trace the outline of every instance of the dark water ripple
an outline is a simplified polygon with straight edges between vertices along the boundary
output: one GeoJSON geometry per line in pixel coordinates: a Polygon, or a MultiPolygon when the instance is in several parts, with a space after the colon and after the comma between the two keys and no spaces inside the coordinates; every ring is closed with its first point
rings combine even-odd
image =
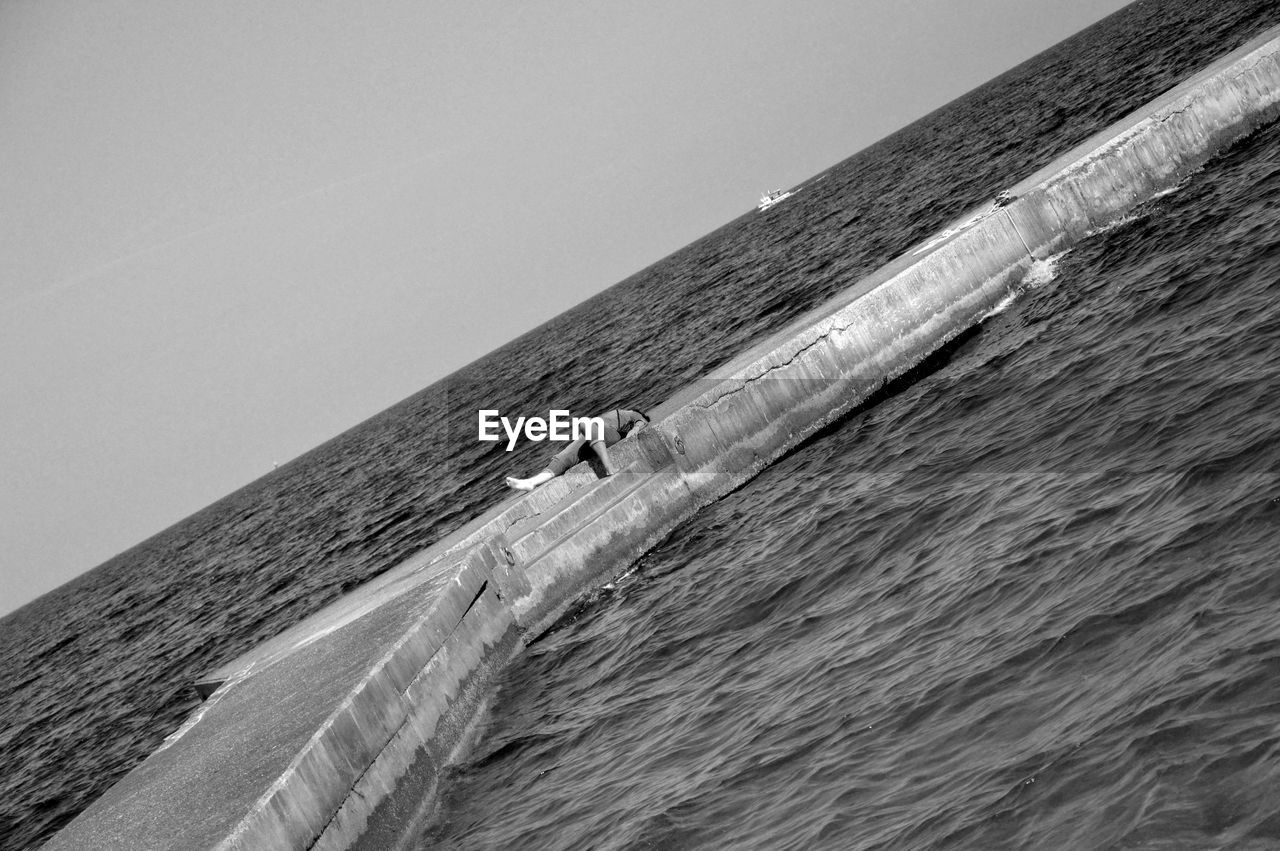
{"type": "MultiPolygon", "coordinates": [[[[1199,256],[1154,248],[1163,226],[1153,214],[1067,258],[1065,268],[1107,271],[1039,289],[951,353],[957,365],[981,351],[984,368],[944,368],[858,419],[767,474],[750,492],[769,494],[748,512],[720,504],[662,550],[674,563],[731,565],[740,582],[646,560],[639,588],[659,576],[674,607],[662,627],[618,639],[621,646],[689,656],[694,688],[727,665],[746,677],[726,694],[691,692],[669,707],[639,697],[672,677],[640,664],[596,684],[599,649],[558,632],[531,658],[582,677],[574,715],[532,712],[512,754],[561,753],[564,734],[608,739],[589,711],[611,713],[619,735],[638,734],[656,712],[677,735],[617,750],[672,779],[657,797],[649,784],[606,802],[610,783],[579,790],[602,807],[588,823],[623,813],[636,844],[688,845],[711,823],[762,836],[830,841],[864,829],[887,844],[1024,835],[1026,818],[1085,787],[1099,802],[1080,816],[1079,836],[1134,789],[1147,789],[1146,810],[1175,823],[1238,825],[1246,783],[1265,780],[1275,744],[1249,738],[1271,710],[1264,685],[1274,669],[1273,635],[1257,627],[1277,588],[1248,563],[1275,526],[1270,504],[1257,501],[1275,467],[1268,360],[1280,321],[1245,295],[1222,298],[1224,284],[1254,279],[1276,259],[1269,194],[1221,205],[1206,187],[1204,219],[1187,226],[1184,241],[1214,227],[1215,247],[1199,256]],[[1082,733],[1141,704],[1143,692],[1121,689],[1064,720],[1037,725],[1053,706],[1079,704],[1095,673],[1069,652],[1078,645],[1118,670],[1166,670],[1166,712],[1107,740],[1082,733]],[[923,822],[911,815],[938,790],[918,752],[949,766],[971,757],[956,729],[1004,729],[1007,740],[948,785],[953,802],[923,822]],[[833,791],[835,742],[859,748],[863,785],[833,791]],[[1024,675],[1015,710],[965,696],[1024,675]],[[844,454],[864,458],[864,440],[876,440],[878,467],[835,476],[844,454]],[[1157,755],[1196,739],[1213,760],[1166,763],[1157,755]],[[752,681],[781,689],[777,707],[740,716],[741,705],[760,701],[752,681]],[[1211,564],[1215,581],[1187,592],[1177,570],[1211,564]],[[1124,459],[1106,470],[1084,462],[1084,450],[1110,446],[1124,459]],[[1137,641],[1118,652],[1106,636],[1132,635],[1132,621],[1162,654],[1137,641]],[[907,718],[917,733],[906,755],[888,733],[907,718]],[[1082,561],[1059,564],[1087,533],[1098,540],[1082,561]],[[1076,335],[1052,358],[1039,351],[1057,333],[1076,335]],[[741,568],[769,552],[774,576],[741,568]],[[1119,585],[1095,565],[1129,564],[1119,585]],[[675,644],[662,643],[679,623],[698,625],[675,644]],[[1002,430],[978,442],[973,431],[995,420],[1002,430]],[[1095,340],[1097,313],[1110,317],[1111,331],[1095,340]],[[1198,371],[1224,367],[1207,391],[1198,371]],[[783,799],[774,794],[780,776],[797,790],[783,799]],[[1099,772],[1089,784],[1063,765],[1099,772]],[[803,459],[842,447],[821,466],[803,459]],[[902,651],[904,629],[925,642],[902,651]],[[1165,347],[1142,332],[1153,327],[1169,339],[1165,347]],[[788,813],[810,814],[802,830],[788,813]]],[[[28,847],[48,837],[156,747],[197,704],[189,683],[448,533],[502,498],[501,475],[541,460],[537,446],[509,455],[473,441],[475,408],[600,410],[621,403],[652,405],[1045,162],[1280,19],[1273,0],[1214,3],[1144,0],[833,168],[774,211],[737,220],[303,457],[0,621],[0,847],[28,847]]],[[[1274,190],[1276,165],[1262,156],[1249,177],[1274,190]]]]}
{"type": "Polygon", "coordinates": [[[1280,127],[1272,126],[1124,225],[1062,257],[1056,274],[931,364],[931,372],[830,430],[688,523],[642,560],[634,574],[543,638],[506,677],[476,756],[455,773],[444,813],[429,835],[430,847],[847,848],[1144,848],[1280,848],[1280,576],[1274,564],[1280,537],[1280,335],[1280,127]]]}

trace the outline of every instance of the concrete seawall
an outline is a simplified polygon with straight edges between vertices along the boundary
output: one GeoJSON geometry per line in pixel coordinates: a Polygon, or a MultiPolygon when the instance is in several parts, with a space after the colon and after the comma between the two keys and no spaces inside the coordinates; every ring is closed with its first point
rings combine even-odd
{"type": "Polygon", "coordinates": [[[621,472],[602,480],[583,464],[529,495],[514,497],[440,542],[198,683],[207,700],[165,744],[53,838],[47,848],[389,848],[408,842],[431,812],[440,775],[464,740],[495,674],[587,590],[615,575],[697,510],[734,489],[976,322],[1019,285],[1035,261],[1054,255],[1177,183],[1220,150],[1280,114],[1280,28],[1266,33],[1009,189],[1011,203],[979,209],[746,351],[711,377],[654,409],[654,424],[610,450],[621,472]]]}

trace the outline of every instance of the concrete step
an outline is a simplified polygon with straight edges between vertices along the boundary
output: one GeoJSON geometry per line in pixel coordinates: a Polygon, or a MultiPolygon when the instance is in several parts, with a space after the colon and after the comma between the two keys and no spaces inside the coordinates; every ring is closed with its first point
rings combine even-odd
{"type": "Polygon", "coordinates": [[[644,482],[646,477],[635,465],[606,478],[596,480],[585,487],[573,492],[541,513],[521,521],[510,528],[507,533],[510,548],[519,564],[527,564],[540,556],[562,539],[581,528],[632,492],[644,482]]]}

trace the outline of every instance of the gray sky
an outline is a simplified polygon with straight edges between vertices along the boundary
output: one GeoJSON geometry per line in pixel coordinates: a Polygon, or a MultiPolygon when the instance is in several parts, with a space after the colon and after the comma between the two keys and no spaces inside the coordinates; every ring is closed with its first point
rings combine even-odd
{"type": "Polygon", "coordinates": [[[191,0],[0,0],[0,566],[0,614],[64,582],[750,209],[762,190],[794,185],[1122,6],[1121,0],[648,0],[644,3],[526,0],[522,2],[191,0]]]}

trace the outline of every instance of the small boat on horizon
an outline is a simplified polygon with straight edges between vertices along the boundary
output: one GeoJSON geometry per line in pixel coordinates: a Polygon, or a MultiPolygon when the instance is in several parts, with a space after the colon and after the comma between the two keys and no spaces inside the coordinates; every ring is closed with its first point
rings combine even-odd
{"type": "Polygon", "coordinates": [[[758,205],[758,210],[762,211],[766,210],[794,194],[792,191],[786,191],[778,189],[771,192],[767,192],[762,195],[758,205]]]}

